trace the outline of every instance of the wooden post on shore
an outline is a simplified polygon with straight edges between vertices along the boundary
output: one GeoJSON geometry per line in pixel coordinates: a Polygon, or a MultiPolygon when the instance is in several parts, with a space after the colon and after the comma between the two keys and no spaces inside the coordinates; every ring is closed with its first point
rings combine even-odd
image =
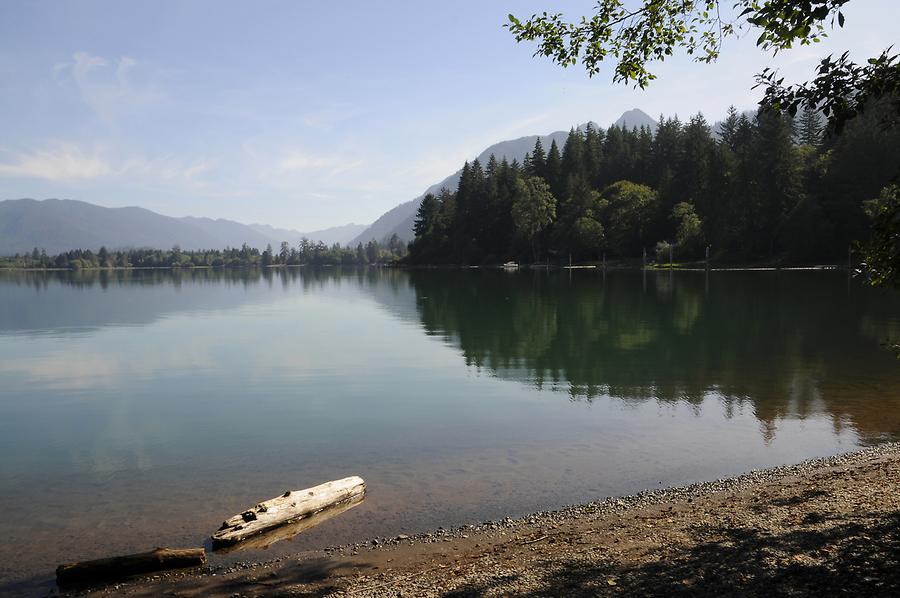
{"type": "Polygon", "coordinates": [[[605,273],[606,269],[606,255],[604,251],[602,258],[602,267],[605,273]]]}
{"type": "Polygon", "coordinates": [[[710,247],[708,244],[705,249],[705,269],[708,271],[710,267],[710,247]]]}
{"type": "Polygon", "coordinates": [[[646,269],[647,263],[647,254],[646,247],[643,248],[642,267],[644,269],[646,269]]]}
{"type": "Polygon", "coordinates": [[[674,246],[673,244],[669,244],[669,268],[671,269],[673,266],[673,250],[674,246]]]}

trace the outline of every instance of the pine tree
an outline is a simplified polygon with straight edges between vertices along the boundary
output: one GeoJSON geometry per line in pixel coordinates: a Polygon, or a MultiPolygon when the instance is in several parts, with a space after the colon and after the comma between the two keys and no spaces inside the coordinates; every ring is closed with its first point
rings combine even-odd
{"type": "Polygon", "coordinates": [[[562,182],[563,194],[566,194],[571,181],[575,178],[583,175],[583,137],[575,128],[571,128],[562,152],[562,182]]]}
{"type": "Polygon", "coordinates": [[[424,238],[429,235],[432,231],[437,217],[439,206],[437,199],[433,194],[429,193],[423,199],[418,208],[414,224],[414,231],[416,238],[424,238]]]}
{"type": "Polygon", "coordinates": [[[562,161],[559,149],[555,140],[553,140],[549,151],[547,155],[546,166],[546,179],[554,195],[558,196],[561,195],[562,171],[562,161]]]}
{"type": "Polygon", "coordinates": [[[735,149],[736,138],[740,117],[735,107],[732,104],[728,109],[726,118],[719,124],[719,134],[720,142],[724,144],[733,150],[735,149]]]}
{"type": "Polygon", "coordinates": [[[818,147],[822,140],[822,135],[824,127],[820,114],[814,110],[805,109],[800,115],[797,121],[797,140],[800,144],[809,146],[818,147]]]}
{"type": "Polygon", "coordinates": [[[546,176],[546,156],[542,145],[541,138],[538,136],[535,143],[534,148],[530,155],[530,169],[527,173],[531,176],[542,177],[542,178],[546,176]]]}
{"type": "Polygon", "coordinates": [[[599,176],[601,170],[603,158],[603,148],[604,136],[602,132],[598,131],[592,122],[588,122],[585,128],[583,148],[583,165],[584,173],[588,180],[593,181],[599,176]]]}

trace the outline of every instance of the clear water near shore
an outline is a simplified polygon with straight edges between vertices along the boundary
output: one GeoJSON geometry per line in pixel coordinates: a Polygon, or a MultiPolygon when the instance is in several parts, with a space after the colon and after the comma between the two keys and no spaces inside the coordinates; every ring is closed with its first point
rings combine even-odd
{"type": "Polygon", "coordinates": [[[0,273],[0,512],[4,512],[6,538],[0,549],[0,591],[26,578],[49,579],[57,563],[165,546],[199,546],[224,518],[266,497],[355,473],[366,478],[370,490],[366,503],[263,555],[518,514],[663,485],[679,484],[842,451],[900,437],[900,364],[881,343],[900,336],[900,294],[866,288],[840,272],[620,272],[295,270],[272,271],[0,273]]]}

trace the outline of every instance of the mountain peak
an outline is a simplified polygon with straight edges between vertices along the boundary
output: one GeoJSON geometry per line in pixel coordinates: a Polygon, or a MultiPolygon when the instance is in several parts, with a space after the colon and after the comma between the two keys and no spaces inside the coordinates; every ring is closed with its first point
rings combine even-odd
{"type": "Polygon", "coordinates": [[[648,127],[651,131],[655,131],[656,127],[656,121],[643,111],[637,108],[634,108],[623,113],[612,125],[625,129],[640,128],[643,126],[648,127]]]}

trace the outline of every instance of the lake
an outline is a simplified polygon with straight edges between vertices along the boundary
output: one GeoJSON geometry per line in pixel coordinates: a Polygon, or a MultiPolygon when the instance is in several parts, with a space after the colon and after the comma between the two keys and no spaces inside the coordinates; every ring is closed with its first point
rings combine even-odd
{"type": "Polygon", "coordinates": [[[349,541],[465,524],[669,485],[705,480],[900,438],[900,363],[883,343],[900,337],[900,294],[866,287],[839,271],[722,272],[370,270],[132,271],[61,273],[0,272],[0,502],[5,536],[0,549],[0,592],[45,588],[59,562],[147,550],[157,546],[200,546],[226,517],[271,496],[353,474],[366,478],[369,490],[365,503],[286,543],[212,560],[257,559],[349,541]]]}

